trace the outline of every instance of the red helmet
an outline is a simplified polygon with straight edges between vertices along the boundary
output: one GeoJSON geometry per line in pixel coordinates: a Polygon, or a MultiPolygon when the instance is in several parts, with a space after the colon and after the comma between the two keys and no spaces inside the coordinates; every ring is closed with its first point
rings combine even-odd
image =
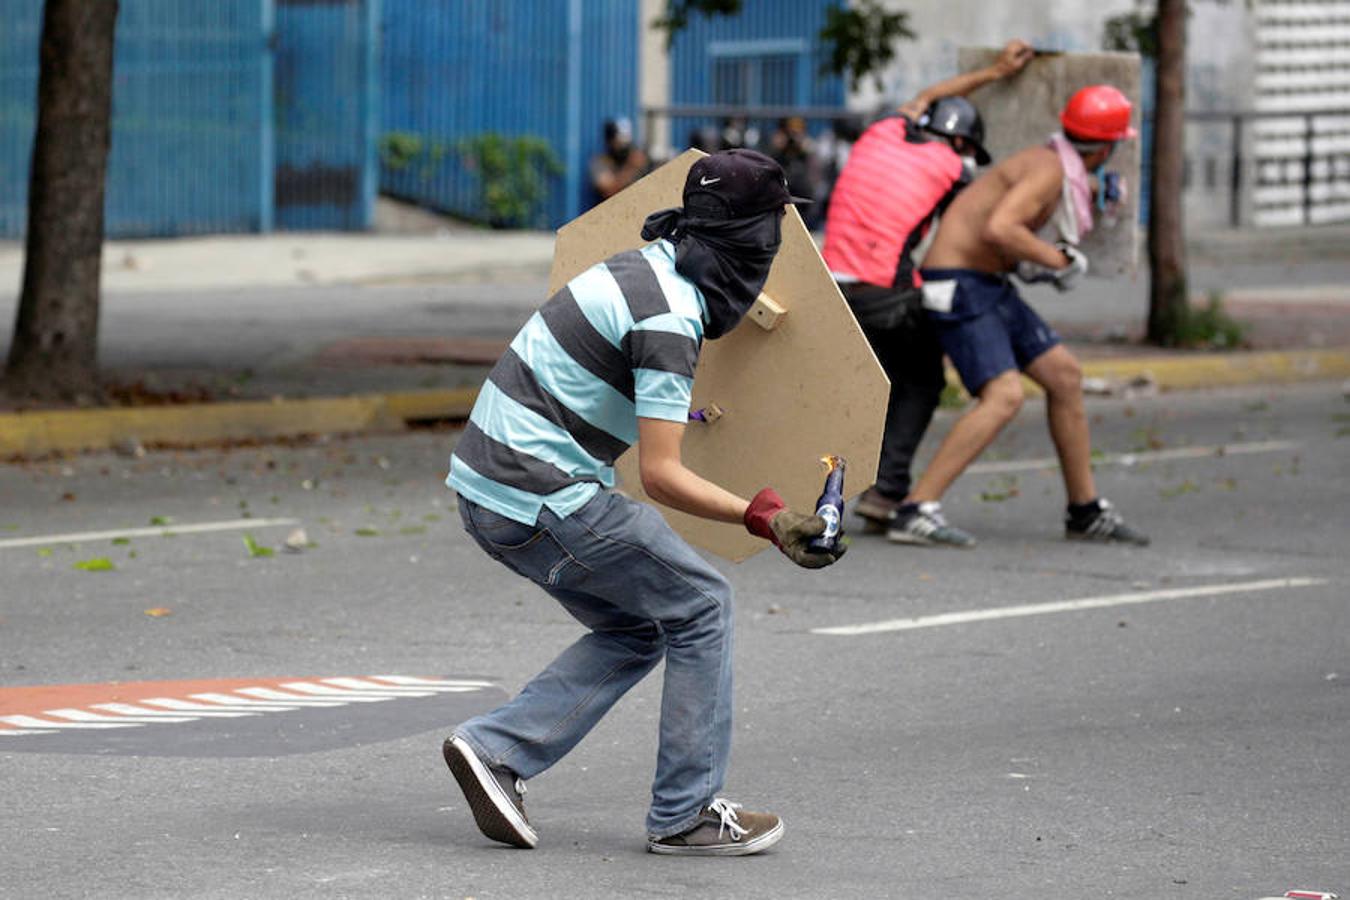
{"type": "Polygon", "coordinates": [[[1060,120],[1066,135],[1075,139],[1089,141],[1116,141],[1136,137],[1137,131],[1129,125],[1133,106],[1123,93],[1112,85],[1091,85],[1079,90],[1069,99],[1060,115],[1060,120]]]}

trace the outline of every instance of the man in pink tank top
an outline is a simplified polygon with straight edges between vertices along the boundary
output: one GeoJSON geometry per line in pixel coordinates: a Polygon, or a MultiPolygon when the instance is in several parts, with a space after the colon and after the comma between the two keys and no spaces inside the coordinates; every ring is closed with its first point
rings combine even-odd
{"type": "Polygon", "coordinates": [[[941,211],[970,179],[975,167],[991,161],[982,145],[983,126],[978,113],[963,95],[987,83],[1014,75],[1030,61],[1034,52],[1024,41],[1010,40],[993,66],[954,77],[926,88],[892,115],[873,123],[856,142],[829,198],[823,256],[892,384],[876,483],[865,491],[854,510],[868,522],[868,531],[886,531],[909,490],[912,458],[938,404],[944,381],[942,348],[922,306],[921,283],[913,257],[941,211]]]}

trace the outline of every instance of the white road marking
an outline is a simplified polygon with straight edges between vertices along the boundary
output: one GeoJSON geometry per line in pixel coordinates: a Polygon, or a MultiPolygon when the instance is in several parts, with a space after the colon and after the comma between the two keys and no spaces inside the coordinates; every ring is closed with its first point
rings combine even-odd
{"type": "Polygon", "coordinates": [[[238,688],[235,693],[241,694],[266,701],[283,701],[288,705],[312,707],[337,707],[347,705],[345,701],[337,700],[325,700],[303,697],[296,694],[260,687],[238,688]]]}
{"type": "Polygon", "coordinates": [[[69,533],[0,540],[0,550],[36,546],[67,544],[136,537],[159,537],[236,530],[267,528],[299,524],[299,520],[291,518],[260,518],[223,521],[180,525],[176,524],[142,528],[132,528],[92,532],[69,533]]]}
{"type": "Polygon", "coordinates": [[[350,677],[335,677],[321,679],[322,683],[365,693],[379,693],[396,696],[423,697],[434,696],[436,690],[424,688],[400,687],[393,687],[350,677]]]}
{"type": "Polygon", "coordinates": [[[493,682],[481,680],[453,679],[432,679],[408,676],[392,675],[375,675],[370,678],[396,685],[418,686],[420,685],[465,687],[478,689],[491,687],[495,686],[493,682]]]}
{"type": "Polygon", "coordinates": [[[22,728],[89,729],[130,728],[140,727],[141,723],[131,722],[110,722],[106,723],[59,721],[47,720],[25,715],[12,715],[8,716],[0,716],[0,722],[4,722],[18,726],[22,728]]]}
{"type": "Polygon", "coordinates": [[[135,728],[145,724],[175,724],[215,717],[242,717],[320,707],[341,707],[356,702],[381,702],[386,700],[431,697],[439,694],[481,690],[494,685],[487,681],[421,678],[408,676],[386,675],[357,678],[341,677],[319,679],[315,682],[294,682],[281,685],[282,690],[261,686],[251,686],[233,689],[233,693],[205,692],[190,695],[192,700],[164,697],[139,700],[134,704],[116,702],[94,703],[85,708],[62,708],[42,711],[41,715],[0,715],[0,737],[42,734],[56,734],[65,729],[135,728]]]}
{"type": "Polygon", "coordinates": [[[392,693],[386,694],[367,693],[341,689],[327,685],[298,682],[281,684],[283,688],[324,698],[343,699],[358,702],[380,702],[392,699],[397,699],[400,695],[392,693]]]}
{"type": "Polygon", "coordinates": [[[247,713],[210,710],[192,711],[187,719],[182,718],[185,713],[165,710],[150,709],[130,704],[118,703],[95,703],[90,708],[114,712],[122,715],[149,718],[159,721],[173,722],[178,721],[189,721],[207,717],[239,717],[253,714],[247,713]]]}
{"type": "Polygon", "coordinates": [[[171,710],[201,713],[223,717],[238,717],[256,715],[258,711],[246,710],[239,708],[227,709],[218,705],[210,705],[199,703],[195,703],[174,698],[154,698],[141,701],[147,704],[171,710]]]}
{"type": "Polygon", "coordinates": [[[186,722],[195,721],[195,717],[181,716],[167,718],[152,716],[138,716],[134,717],[119,714],[115,716],[104,715],[74,708],[43,710],[43,715],[50,716],[77,722],[123,722],[127,721],[145,723],[174,722],[186,722]]]}
{"type": "Polygon", "coordinates": [[[255,700],[250,700],[244,697],[234,696],[211,692],[190,694],[191,699],[210,704],[215,704],[229,708],[249,710],[255,709],[260,712],[269,711],[291,711],[298,707],[273,702],[265,703],[255,700]]]}
{"type": "Polygon", "coordinates": [[[874,623],[811,629],[811,633],[836,636],[852,636],[963,624],[974,622],[1158,602],[1168,600],[1313,586],[1327,584],[1326,579],[1303,577],[1221,584],[1112,595],[1074,600],[956,612],[883,621],[874,623]]]}
{"type": "MultiPolygon", "coordinates": [[[[1298,449],[1303,444],[1293,441],[1266,441],[1218,445],[1186,447],[1130,453],[1106,454],[1092,460],[1094,465],[1113,465],[1130,466],[1152,462],[1226,457],[1240,455],[1277,452],[1298,449]]],[[[982,474],[1033,471],[1059,468],[1058,458],[1046,457],[1037,459],[976,463],[966,469],[967,473],[982,474]]]]}

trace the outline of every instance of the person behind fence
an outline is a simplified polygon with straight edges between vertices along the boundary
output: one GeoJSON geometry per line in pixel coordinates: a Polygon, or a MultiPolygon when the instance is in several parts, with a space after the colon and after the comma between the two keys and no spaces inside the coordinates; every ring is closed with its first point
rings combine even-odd
{"type": "Polygon", "coordinates": [[[1050,284],[1062,291],[1071,288],[1088,269],[1088,260],[1075,243],[1093,227],[1093,208],[1120,190],[1120,178],[1102,168],[1118,142],[1135,137],[1130,101],[1112,85],[1092,85],[1076,92],[1061,111],[1062,130],[1044,144],[1025,149],[992,167],[955,199],[944,216],[922,268],[924,305],[946,353],[976,404],[956,421],[897,513],[915,519],[914,541],[970,547],[975,538],[943,520],[937,503],[951,484],[1014,417],[1023,403],[1022,373],[1045,390],[1049,429],[1056,449],[1067,495],[1064,529],[1069,539],[1148,544],[1148,538],[1126,524],[1111,503],[1097,493],[1092,470],[1089,426],[1084,409],[1081,367],[1053,330],[1022,299],[1008,275],[1015,273],[1022,282],[1050,284]],[[1062,238],[1054,242],[1037,232],[1048,227],[1062,238]]]}
{"type": "MultiPolygon", "coordinates": [[[[792,193],[813,200],[820,199],[822,181],[820,161],[816,155],[814,142],[807,130],[805,120],[799,117],[780,118],[775,131],[769,137],[769,153],[782,167],[785,173],[789,189],[792,193]]],[[[819,204],[813,204],[799,211],[808,229],[818,228],[819,204]]]]}
{"type": "Polygon", "coordinates": [[[750,812],[722,796],[732,735],[732,590],[725,578],[677,535],[657,510],[614,491],[613,461],[636,441],[643,487],[652,498],[672,508],[715,521],[740,523],[806,569],[831,565],[845,548],[816,553],[807,544],[827,527],[820,516],[789,510],[771,487],[746,500],[696,475],[681,462],[681,441],[688,418],[694,370],[703,340],[717,340],[735,327],[759,295],[781,241],[781,221],[792,198],[779,165],[758,152],[738,148],[701,158],[687,172],[682,207],[653,213],[642,227],[645,248],[617,254],[571,280],[529,320],[489,375],[451,459],[448,483],[457,493],[464,528],[489,556],[540,586],[588,630],[506,705],[458,725],[442,751],[484,835],[521,848],[534,847],[539,837],[524,813],[524,782],[560,761],[624,694],[664,659],[658,757],[646,827],[650,852],[675,855],[746,855],[764,850],[782,837],[784,824],[772,813],[750,812]]]}
{"type": "Polygon", "coordinates": [[[909,491],[911,461],[938,404],[944,382],[941,346],[923,310],[914,254],[941,211],[969,181],[975,166],[989,163],[980,114],[962,95],[990,82],[1017,74],[1033,56],[1030,46],[1021,40],[1010,41],[992,66],[930,85],[901,107],[898,113],[870,125],[854,144],[834,186],[825,223],[824,258],[890,380],[891,387],[876,483],[865,491],[854,508],[872,531],[885,531],[893,540],[908,541],[912,516],[897,519],[897,511],[909,491]]]}
{"type": "Polygon", "coordinates": [[[649,169],[649,161],[644,151],[633,145],[631,123],[625,118],[606,120],[603,127],[604,149],[591,159],[590,168],[591,183],[599,202],[609,198],[642,177],[649,169]]]}

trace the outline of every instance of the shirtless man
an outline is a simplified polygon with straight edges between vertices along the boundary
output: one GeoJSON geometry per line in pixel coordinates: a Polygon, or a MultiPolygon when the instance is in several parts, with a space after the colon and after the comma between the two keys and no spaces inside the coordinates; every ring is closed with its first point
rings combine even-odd
{"type": "Polygon", "coordinates": [[[1061,114],[1064,136],[1056,138],[1064,154],[1049,145],[1030,147],[997,164],[958,196],[950,206],[922,268],[924,303],[945,351],[977,404],[957,421],[896,515],[920,517],[926,527],[908,529],[912,543],[973,547],[975,538],[944,521],[939,501],[951,484],[985,449],[1020,409],[1024,398],[1020,375],[1024,373],[1045,390],[1049,428],[1061,465],[1068,501],[1065,524],[1067,538],[1148,544],[1148,538],[1125,524],[1111,503],[1097,494],[1090,462],[1090,434],[1083,403],[1081,366],[1055,333],[1021,298],[1008,276],[1014,272],[1025,282],[1049,282],[1064,291],[1087,270],[1087,259],[1071,242],[1052,243],[1037,235],[1066,201],[1066,173],[1083,191],[1098,189],[1087,174],[1104,164],[1118,141],[1134,137],[1130,102],[1114,87],[1096,84],[1074,94],[1061,114]]]}

